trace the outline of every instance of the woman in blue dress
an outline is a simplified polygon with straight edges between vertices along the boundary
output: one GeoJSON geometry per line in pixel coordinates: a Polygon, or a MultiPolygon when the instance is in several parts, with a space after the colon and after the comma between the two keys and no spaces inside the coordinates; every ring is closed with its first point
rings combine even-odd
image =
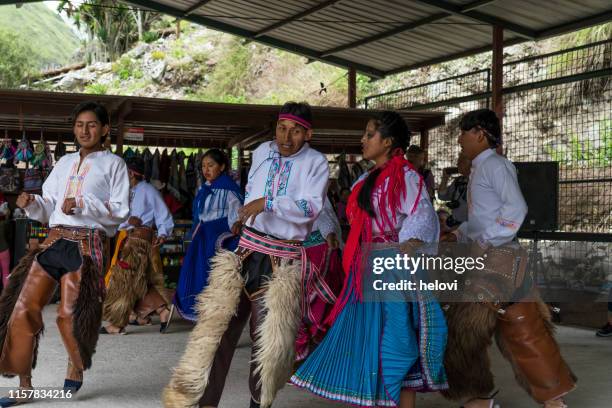
{"type": "Polygon", "coordinates": [[[342,292],[330,317],[333,323],[323,340],[292,377],[291,382],[325,398],[362,407],[414,407],[416,392],[437,391],[447,388],[443,362],[447,331],[443,314],[438,302],[425,294],[418,294],[412,301],[364,301],[362,288],[372,272],[360,261],[368,255],[361,249],[369,243],[400,242],[410,246],[437,241],[439,230],[438,220],[420,176],[404,157],[405,150],[409,143],[410,133],[404,120],[396,112],[384,112],[369,122],[362,140],[364,158],[376,162],[376,167],[361,176],[353,187],[347,206],[347,212],[351,225],[343,256],[343,267],[347,274],[342,292]]]}
{"type": "Polygon", "coordinates": [[[195,305],[197,296],[207,284],[209,271],[209,260],[220,246],[230,250],[235,250],[238,242],[240,227],[238,212],[242,205],[243,201],[238,184],[228,175],[229,161],[225,153],[218,149],[210,149],[202,156],[201,169],[205,181],[198,191],[193,203],[193,218],[192,241],[189,247],[182,266],[174,300],[175,308],[183,318],[193,321],[197,319],[195,305]]]}

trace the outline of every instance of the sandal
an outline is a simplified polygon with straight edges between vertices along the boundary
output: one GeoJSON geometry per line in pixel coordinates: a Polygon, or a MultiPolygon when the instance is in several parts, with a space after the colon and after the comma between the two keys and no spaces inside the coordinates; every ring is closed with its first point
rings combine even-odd
{"type": "Polygon", "coordinates": [[[552,407],[555,408],[568,408],[568,406],[565,402],[563,398],[556,398],[558,399],[548,401],[543,404],[543,407],[546,407],[548,402],[557,402],[557,404],[552,407]]]}
{"type": "MultiPolygon", "coordinates": [[[[499,405],[495,403],[494,397],[499,393],[499,390],[496,390],[490,395],[486,397],[479,397],[473,398],[467,401],[466,403],[477,400],[490,400],[490,404],[488,408],[500,408],[500,406],[499,405]]],[[[463,404],[460,408],[465,408],[463,404]]]]}
{"type": "Polygon", "coordinates": [[[148,318],[143,319],[144,323],[141,323],[137,318],[129,321],[129,325],[140,326],[151,326],[152,324],[151,318],[150,317],[146,317],[148,318]]]}
{"type": "Polygon", "coordinates": [[[127,333],[124,327],[119,330],[119,332],[109,332],[106,327],[102,326],[99,330],[100,335],[101,334],[118,335],[126,335],[127,333]]]}
{"type": "Polygon", "coordinates": [[[166,333],[169,326],[171,322],[174,312],[174,304],[172,304],[169,310],[166,308],[169,312],[168,320],[165,322],[160,322],[160,330],[159,330],[162,334],[166,333]]]}

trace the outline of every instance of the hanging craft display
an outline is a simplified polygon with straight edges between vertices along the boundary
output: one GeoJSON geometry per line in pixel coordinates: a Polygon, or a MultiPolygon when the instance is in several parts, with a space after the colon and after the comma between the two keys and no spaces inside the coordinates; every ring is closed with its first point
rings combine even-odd
{"type": "Polygon", "coordinates": [[[17,147],[17,150],[15,154],[15,162],[28,162],[33,158],[33,154],[30,141],[27,138],[25,131],[23,131],[23,136],[17,147]]]}

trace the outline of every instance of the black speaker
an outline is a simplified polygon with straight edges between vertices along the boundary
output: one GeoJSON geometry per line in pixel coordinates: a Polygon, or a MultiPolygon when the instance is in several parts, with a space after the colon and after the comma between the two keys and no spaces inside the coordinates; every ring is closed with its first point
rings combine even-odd
{"type": "Polygon", "coordinates": [[[559,171],[558,162],[515,162],[518,178],[518,182],[528,207],[528,212],[522,225],[519,231],[554,231],[558,229],[558,207],[559,171]]]}

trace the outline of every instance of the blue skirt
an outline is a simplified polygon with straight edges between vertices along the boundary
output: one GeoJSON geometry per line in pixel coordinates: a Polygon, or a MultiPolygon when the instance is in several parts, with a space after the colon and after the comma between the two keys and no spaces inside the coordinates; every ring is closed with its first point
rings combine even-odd
{"type": "MultiPolygon", "coordinates": [[[[185,256],[181,269],[175,295],[173,300],[177,310],[183,318],[193,321],[197,319],[195,307],[197,297],[207,285],[210,267],[209,262],[210,258],[215,255],[216,249],[215,245],[221,234],[230,232],[227,219],[226,217],[215,220],[206,222],[201,222],[185,256]]],[[[236,236],[223,242],[223,247],[232,251],[236,249],[240,237],[236,236]]]]}
{"type": "Polygon", "coordinates": [[[443,313],[437,302],[433,300],[422,302],[356,302],[354,292],[323,340],[292,377],[291,382],[325,398],[364,407],[394,407],[398,405],[401,389],[406,388],[416,391],[435,391],[447,388],[443,360],[447,331],[443,313]]]}

